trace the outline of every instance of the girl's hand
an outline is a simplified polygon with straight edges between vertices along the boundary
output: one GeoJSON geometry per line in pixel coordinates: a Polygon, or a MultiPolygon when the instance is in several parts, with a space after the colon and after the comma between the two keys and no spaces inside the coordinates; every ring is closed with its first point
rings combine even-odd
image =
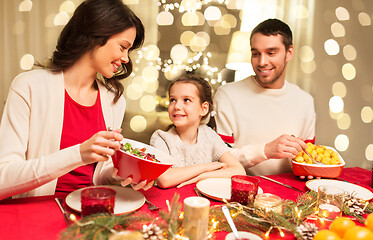
{"type": "Polygon", "coordinates": [[[82,160],[85,164],[89,164],[101,161],[105,161],[109,159],[109,156],[112,156],[120,147],[120,142],[123,138],[122,134],[117,131],[100,131],[92,136],[92,137],[84,142],[80,146],[80,152],[82,160]]]}
{"type": "Polygon", "coordinates": [[[138,190],[142,189],[146,191],[146,190],[150,189],[154,184],[154,180],[148,183],[147,184],[145,180],[137,184],[132,183],[132,178],[130,178],[130,177],[123,180],[122,178],[117,175],[118,171],[118,169],[114,168],[112,173],[112,177],[116,183],[120,183],[121,186],[125,187],[130,184],[131,184],[131,186],[134,190],[138,190]]]}
{"type": "Polygon", "coordinates": [[[218,162],[209,162],[211,163],[206,163],[205,166],[205,171],[208,172],[227,168],[227,164],[226,163],[218,162]]]}

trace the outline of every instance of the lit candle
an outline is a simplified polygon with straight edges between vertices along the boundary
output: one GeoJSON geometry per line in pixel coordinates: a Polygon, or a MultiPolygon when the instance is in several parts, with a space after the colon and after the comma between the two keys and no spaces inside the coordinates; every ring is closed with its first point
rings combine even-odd
{"type": "Polygon", "coordinates": [[[336,206],[331,204],[325,203],[320,205],[319,206],[319,215],[325,218],[330,219],[335,219],[337,217],[341,216],[341,209],[336,206]]]}
{"type": "Polygon", "coordinates": [[[280,213],[282,212],[282,205],[281,207],[282,200],[279,196],[269,193],[265,193],[261,194],[258,194],[255,199],[254,204],[254,206],[258,208],[262,208],[270,210],[275,212],[280,213]]]}
{"type": "Polygon", "coordinates": [[[184,217],[183,221],[184,233],[185,236],[192,240],[203,240],[207,238],[208,225],[209,217],[209,209],[210,203],[208,199],[201,197],[189,197],[184,200],[184,217]]]}

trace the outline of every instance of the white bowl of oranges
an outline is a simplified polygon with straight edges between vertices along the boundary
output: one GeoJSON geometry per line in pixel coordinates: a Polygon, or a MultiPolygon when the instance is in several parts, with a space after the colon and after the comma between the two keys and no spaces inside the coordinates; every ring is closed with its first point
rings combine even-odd
{"type": "Polygon", "coordinates": [[[306,151],[311,155],[313,159],[312,159],[303,151],[299,152],[297,156],[292,160],[292,168],[294,175],[299,176],[310,176],[326,178],[337,178],[341,173],[345,164],[344,160],[337,151],[333,148],[328,146],[320,145],[314,145],[311,143],[307,143],[307,147],[306,151]]]}

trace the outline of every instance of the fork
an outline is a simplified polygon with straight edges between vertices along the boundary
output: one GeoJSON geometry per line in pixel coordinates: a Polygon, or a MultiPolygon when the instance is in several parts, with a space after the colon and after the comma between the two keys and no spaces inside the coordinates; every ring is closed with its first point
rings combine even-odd
{"type": "Polygon", "coordinates": [[[145,200],[147,204],[148,208],[150,211],[154,211],[159,209],[159,207],[158,207],[145,198],[145,200]]]}

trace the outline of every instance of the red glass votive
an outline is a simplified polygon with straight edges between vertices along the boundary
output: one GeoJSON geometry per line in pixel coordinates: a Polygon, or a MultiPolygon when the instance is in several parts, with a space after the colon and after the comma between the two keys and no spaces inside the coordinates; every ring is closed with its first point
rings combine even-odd
{"type": "Polygon", "coordinates": [[[116,191],[110,188],[102,187],[91,187],[93,188],[88,188],[83,190],[81,193],[81,207],[82,211],[81,213],[82,217],[93,214],[98,213],[106,213],[113,214],[114,212],[115,199],[116,191]]]}
{"type": "Polygon", "coordinates": [[[247,205],[249,203],[254,201],[255,197],[257,194],[260,180],[258,178],[244,175],[236,175],[231,177],[231,197],[230,202],[237,202],[243,205],[247,205]]]}

